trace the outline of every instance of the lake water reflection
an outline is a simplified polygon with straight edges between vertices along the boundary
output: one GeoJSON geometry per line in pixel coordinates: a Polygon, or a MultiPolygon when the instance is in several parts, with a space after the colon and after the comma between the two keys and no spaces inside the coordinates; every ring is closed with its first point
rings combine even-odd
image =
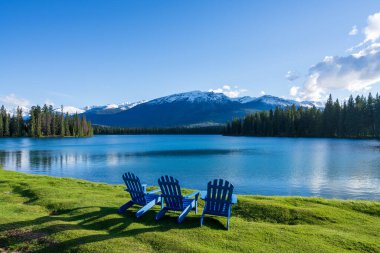
{"type": "Polygon", "coordinates": [[[127,171],[131,171],[138,175],[145,183],[155,184],[158,177],[165,174],[172,175],[179,179],[182,185],[189,188],[204,189],[208,181],[215,178],[225,178],[234,184],[237,192],[244,194],[285,195],[319,196],[333,198],[372,199],[380,200],[380,142],[373,140],[361,140],[286,138],[255,138],[245,137],[158,135],[145,135],[140,136],[98,136],[91,138],[53,138],[49,139],[9,138],[0,139],[0,164],[6,169],[38,174],[44,174],[63,177],[71,177],[117,184],[122,183],[121,174],[127,171]]]}

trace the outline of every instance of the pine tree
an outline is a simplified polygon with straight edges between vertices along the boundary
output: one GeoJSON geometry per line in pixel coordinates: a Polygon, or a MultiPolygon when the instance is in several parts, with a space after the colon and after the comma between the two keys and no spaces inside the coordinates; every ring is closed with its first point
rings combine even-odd
{"type": "Polygon", "coordinates": [[[65,136],[65,123],[64,118],[63,105],[61,105],[60,123],[60,136],[63,137],[65,136]]]}
{"type": "Polygon", "coordinates": [[[16,130],[17,134],[16,135],[20,137],[24,136],[25,128],[24,120],[23,117],[22,113],[22,108],[18,107],[16,113],[17,125],[16,123],[17,127],[17,132],[16,130]]]}
{"type": "Polygon", "coordinates": [[[375,135],[376,137],[380,137],[380,97],[378,93],[376,96],[376,98],[374,108],[374,129],[375,135]]]}
{"type": "Polygon", "coordinates": [[[35,137],[36,121],[35,114],[34,110],[35,112],[35,108],[33,105],[30,111],[30,119],[29,136],[31,137],[35,137]]]}
{"type": "Polygon", "coordinates": [[[368,129],[367,131],[368,133],[366,134],[370,137],[371,136],[375,136],[375,101],[371,93],[369,93],[366,107],[365,106],[366,121],[365,123],[368,129]]]}
{"type": "Polygon", "coordinates": [[[65,131],[65,136],[70,136],[72,135],[70,131],[69,122],[69,116],[67,112],[64,120],[65,129],[64,127],[65,131]]]}
{"type": "Polygon", "coordinates": [[[0,137],[3,137],[4,135],[4,113],[5,109],[3,105],[0,110],[0,137]]]}
{"type": "Polygon", "coordinates": [[[35,136],[38,137],[42,137],[42,118],[41,107],[37,105],[36,108],[36,132],[35,136]]]}

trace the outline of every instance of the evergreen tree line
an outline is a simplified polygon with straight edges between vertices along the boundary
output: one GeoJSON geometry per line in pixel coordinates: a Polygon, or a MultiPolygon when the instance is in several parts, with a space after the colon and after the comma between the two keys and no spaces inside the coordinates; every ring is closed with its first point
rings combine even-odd
{"type": "Polygon", "coordinates": [[[93,136],[93,129],[91,123],[86,120],[85,116],[81,116],[76,114],[73,117],[63,113],[63,109],[61,112],[56,112],[50,104],[50,106],[44,105],[43,107],[37,106],[32,107],[29,112],[30,117],[25,121],[23,117],[23,112],[21,108],[17,108],[16,113],[11,116],[7,111],[4,106],[1,107],[0,112],[0,137],[51,137],[58,136],[62,137],[71,136],[78,137],[93,136]]]}
{"type": "Polygon", "coordinates": [[[298,137],[327,137],[350,138],[380,138],[380,98],[378,94],[374,98],[370,93],[368,97],[358,96],[355,98],[351,95],[347,101],[340,103],[337,98],[334,102],[330,94],[324,109],[297,107],[295,105],[283,108],[278,107],[274,110],[257,112],[246,116],[241,119],[236,119],[227,123],[223,133],[227,135],[258,136],[275,136],[298,137]]]}
{"type": "Polygon", "coordinates": [[[102,126],[94,125],[94,134],[99,135],[107,135],[111,134],[118,135],[129,135],[152,134],[200,134],[198,135],[205,134],[222,134],[225,126],[218,126],[196,127],[184,127],[162,128],[130,128],[116,127],[102,126]]]}

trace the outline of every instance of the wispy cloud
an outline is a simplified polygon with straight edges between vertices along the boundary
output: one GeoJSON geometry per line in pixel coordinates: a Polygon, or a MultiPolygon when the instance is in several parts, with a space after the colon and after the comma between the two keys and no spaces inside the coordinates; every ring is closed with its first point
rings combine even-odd
{"type": "Polygon", "coordinates": [[[286,79],[292,82],[300,77],[299,76],[299,75],[295,72],[290,70],[286,73],[285,77],[286,79]]]}
{"type": "Polygon", "coordinates": [[[18,106],[23,107],[27,107],[30,105],[30,101],[24,98],[17,97],[15,94],[8,94],[10,95],[0,96],[0,104],[3,105],[8,108],[13,108],[18,106]]]}
{"type": "Polygon", "coordinates": [[[374,14],[369,16],[367,20],[367,25],[364,29],[365,38],[365,42],[370,41],[375,42],[380,36],[380,12],[374,14]]]}
{"type": "Polygon", "coordinates": [[[349,33],[347,34],[351,36],[357,35],[358,31],[357,27],[355,24],[351,29],[349,33]]]}
{"type": "Polygon", "coordinates": [[[237,86],[230,87],[232,86],[228,85],[224,85],[220,88],[214,89],[210,89],[209,92],[222,93],[229,97],[234,98],[241,96],[241,93],[247,92],[247,90],[246,89],[242,89],[237,86]]]}
{"type": "Polygon", "coordinates": [[[363,29],[364,39],[359,45],[352,47],[350,55],[342,56],[327,56],[320,62],[309,68],[308,74],[306,80],[302,86],[293,86],[289,92],[291,96],[301,100],[319,100],[324,99],[329,92],[336,90],[345,90],[354,92],[371,89],[372,85],[376,84],[380,82],[380,43],[376,43],[380,36],[380,12],[369,16],[367,22],[367,26],[363,29]]]}

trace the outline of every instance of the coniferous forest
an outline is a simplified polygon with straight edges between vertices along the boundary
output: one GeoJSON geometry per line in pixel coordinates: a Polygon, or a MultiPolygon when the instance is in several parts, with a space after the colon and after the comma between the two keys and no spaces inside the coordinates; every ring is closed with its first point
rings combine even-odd
{"type": "Polygon", "coordinates": [[[43,107],[37,106],[33,106],[30,110],[28,119],[24,121],[22,109],[18,108],[15,114],[12,115],[2,106],[0,110],[0,137],[70,137],[68,136],[77,137],[93,136],[93,131],[91,123],[86,120],[85,116],[80,116],[76,114],[72,116],[63,113],[63,111],[59,112],[54,111],[53,107],[45,105],[43,107]]]}
{"type": "Polygon", "coordinates": [[[360,96],[355,97],[350,96],[347,102],[340,103],[338,99],[334,101],[330,94],[324,109],[298,107],[294,106],[283,108],[278,107],[274,110],[257,112],[253,114],[250,114],[241,119],[237,119],[227,123],[224,134],[229,135],[254,136],[273,136],[296,137],[327,137],[350,138],[380,138],[380,98],[378,94],[374,98],[370,93],[368,97],[360,96]]]}

